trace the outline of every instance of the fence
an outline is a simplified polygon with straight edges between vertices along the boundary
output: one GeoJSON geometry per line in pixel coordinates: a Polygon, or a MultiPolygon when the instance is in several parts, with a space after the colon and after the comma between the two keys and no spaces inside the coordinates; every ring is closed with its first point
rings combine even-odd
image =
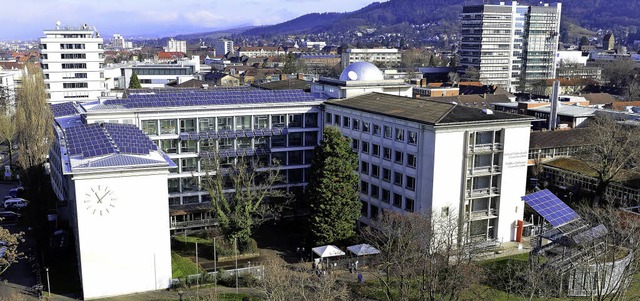
{"type": "MultiPolygon", "coordinates": [[[[188,275],[186,278],[186,282],[190,284],[199,283],[209,283],[214,282],[215,279],[220,279],[226,277],[235,277],[236,273],[240,276],[245,275],[250,275],[257,279],[261,279],[264,275],[264,266],[252,266],[242,268],[227,270],[216,271],[199,274],[188,275]]],[[[172,286],[179,285],[182,280],[175,278],[172,281],[172,286]]]]}

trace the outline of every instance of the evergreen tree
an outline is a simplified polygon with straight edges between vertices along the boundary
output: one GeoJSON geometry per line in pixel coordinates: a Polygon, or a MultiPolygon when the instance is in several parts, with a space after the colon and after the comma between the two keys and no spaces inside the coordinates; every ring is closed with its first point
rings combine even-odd
{"type": "Polygon", "coordinates": [[[324,129],[323,140],[314,150],[314,157],[310,170],[310,177],[308,191],[311,215],[310,216],[310,225],[313,242],[317,245],[330,243],[351,237],[355,234],[356,221],[360,215],[361,204],[358,200],[358,193],[357,154],[352,151],[349,138],[342,136],[338,128],[334,127],[328,127],[324,129]]]}
{"type": "Polygon", "coordinates": [[[129,89],[138,89],[142,88],[141,84],[136,73],[134,71],[130,79],[129,89]]]}

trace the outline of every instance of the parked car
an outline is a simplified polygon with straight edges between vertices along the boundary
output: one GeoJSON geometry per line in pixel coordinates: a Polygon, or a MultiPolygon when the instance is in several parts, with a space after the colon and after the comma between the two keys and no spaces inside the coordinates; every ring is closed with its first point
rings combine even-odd
{"type": "Polygon", "coordinates": [[[13,198],[19,197],[19,195],[20,195],[24,192],[24,188],[22,187],[17,187],[9,190],[9,195],[13,198]]]}
{"type": "Polygon", "coordinates": [[[0,211],[0,219],[1,217],[3,222],[10,221],[15,221],[21,218],[21,214],[11,211],[0,211]]]}
{"type": "Polygon", "coordinates": [[[28,206],[28,201],[24,199],[20,198],[11,198],[4,201],[4,208],[7,209],[21,209],[27,206],[28,206]]]}

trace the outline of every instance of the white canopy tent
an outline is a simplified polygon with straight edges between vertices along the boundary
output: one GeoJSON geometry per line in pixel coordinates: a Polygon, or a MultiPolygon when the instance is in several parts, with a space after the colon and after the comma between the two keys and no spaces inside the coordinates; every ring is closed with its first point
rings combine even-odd
{"type": "Polygon", "coordinates": [[[353,254],[357,256],[373,255],[381,253],[380,252],[380,251],[372,246],[368,244],[358,244],[360,245],[355,245],[347,247],[347,250],[351,252],[353,254]]]}
{"type": "Polygon", "coordinates": [[[323,246],[312,248],[312,251],[321,258],[325,258],[339,256],[344,256],[345,252],[333,245],[327,245],[323,246]]]}

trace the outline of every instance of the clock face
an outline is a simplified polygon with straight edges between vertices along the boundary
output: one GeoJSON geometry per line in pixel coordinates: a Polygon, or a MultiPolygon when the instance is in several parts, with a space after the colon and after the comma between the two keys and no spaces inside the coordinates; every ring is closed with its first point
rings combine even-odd
{"type": "Polygon", "coordinates": [[[94,215],[104,216],[110,213],[114,210],[116,206],[115,202],[117,201],[115,194],[113,190],[107,186],[99,185],[91,188],[88,191],[84,193],[83,204],[86,210],[94,215]]]}

